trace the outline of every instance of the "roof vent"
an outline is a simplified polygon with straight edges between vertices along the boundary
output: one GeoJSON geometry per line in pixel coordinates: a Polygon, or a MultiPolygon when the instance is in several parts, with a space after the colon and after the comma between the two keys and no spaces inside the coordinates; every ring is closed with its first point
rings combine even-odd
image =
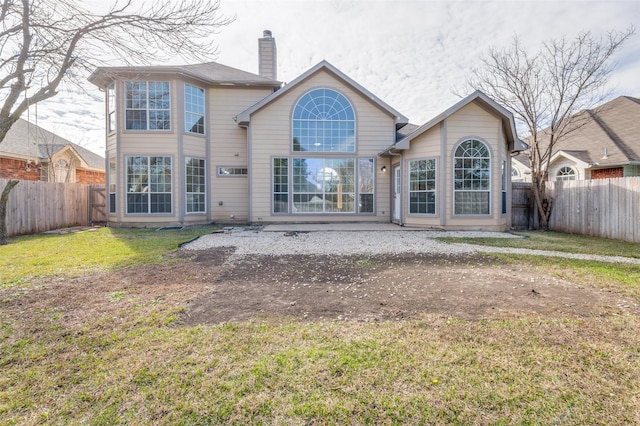
{"type": "Polygon", "coordinates": [[[607,159],[608,157],[608,149],[606,146],[604,149],[604,157],[603,155],[602,159],[607,159]]]}

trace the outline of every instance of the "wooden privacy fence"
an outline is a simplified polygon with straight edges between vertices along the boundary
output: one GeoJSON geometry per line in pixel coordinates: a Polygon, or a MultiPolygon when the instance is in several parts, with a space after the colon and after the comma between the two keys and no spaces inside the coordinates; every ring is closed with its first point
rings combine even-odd
{"type": "Polygon", "coordinates": [[[640,242],[640,177],[589,180],[548,182],[548,196],[553,196],[553,205],[549,224],[551,229],[555,231],[588,235],[635,242],[640,242]]]}
{"type": "Polygon", "coordinates": [[[513,229],[519,230],[528,229],[530,216],[530,205],[531,183],[523,182],[514,182],[512,185],[512,212],[511,225],[513,229]]]}
{"type": "MultiPolygon", "coordinates": [[[[7,206],[7,232],[9,236],[15,235],[37,233],[72,226],[85,226],[96,222],[96,217],[104,217],[104,205],[98,206],[93,196],[94,188],[104,188],[104,185],[94,185],[71,183],[57,183],[37,181],[21,181],[10,193],[7,206]]],[[[0,193],[4,188],[8,180],[0,178],[0,193]]]]}

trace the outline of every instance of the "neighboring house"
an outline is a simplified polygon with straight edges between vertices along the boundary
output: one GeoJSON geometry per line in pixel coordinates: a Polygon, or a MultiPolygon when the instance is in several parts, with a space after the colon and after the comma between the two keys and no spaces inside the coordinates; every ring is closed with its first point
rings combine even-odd
{"type": "Polygon", "coordinates": [[[23,119],[19,119],[13,125],[0,145],[0,178],[9,179],[74,183],[105,184],[105,158],[98,155],[53,133],[23,119]]]}
{"type": "Polygon", "coordinates": [[[140,226],[215,222],[275,223],[280,222],[394,222],[403,225],[449,229],[508,229],[510,225],[510,198],[511,154],[527,146],[517,138],[512,115],[480,92],[474,93],[423,126],[409,125],[407,118],[324,60],[284,86],[276,80],[276,46],[269,31],[259,41],[259,76],[215,63],[175,66],[98,68],[88,79],[106,92],[109,222],[113,225],[140,226]]]}
{"type": "MultiPolygon", "coordinates": [[[[549,179],[553,181],[558,180],[578,180],[636,176],[640,176],[640,112],[640,99],[627,96],[621,96],[592,110],[581,111],[576,118],[585,124],[563,138],[556,146],[549,165],[549,179]]],[[[531,181],[529,163],[525,151],[512,160],[518,177],[514,174],[513,180],[523,177],[527,181],[531,181]]]]}

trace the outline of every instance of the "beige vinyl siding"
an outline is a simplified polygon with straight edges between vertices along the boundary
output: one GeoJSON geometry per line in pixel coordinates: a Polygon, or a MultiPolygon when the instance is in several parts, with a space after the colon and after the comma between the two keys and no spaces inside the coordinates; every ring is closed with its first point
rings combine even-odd
{"type": "Polygon", "coordinates": [[[221,166],[229,166],[248,167],[247,138],[247,130],[239,127],[232,118],[273,92],[267,89],[220,88],[211,88],[208,94],[209,101],[208,110],[210,129],[206,130],[211,142],[211,151],[207,163],[210,178],[208,192],[209,207],[211,211],[212,221],[232,221],[247,222],[249,215],[249,189],[248,176],[221,177],[217,175],[217,168],[221,166]]]}
{"type": "Polygon", "coordinates": [[[253,185],[251,189],[252,207],[252,221],[257,222],[351,221],[380,221],[389,219],[389,170],[385,173],[380,172],[380,166],[386,164],[377,157],[378,153],[393,143],[395,137],[394,126],[394,118],[363,97],[349,86],[323,70],[315,74],[275,101],[251,116],[251,168],[253,185]],[[302,95],[312,89],[325,87],[334,89],[346,96],[353,106],[356,114],[356,153],[317,154],[326,158],[359,157],[375,158],[376,178],[376,213],[372,215],[341,214],[337,215],[315,215],[311,214],[279,215],[271,215],[271,186],[272,158],[282,156],[288,157],[297,156],[304,153],[291,153],[291,114],[294,105],[302,95]]]}
{"type": "Polygon", "coordinates": [[[183,152],[185,157],[206,158],[207,152],[206,146],[207,144],[207,139],[202,136],[194,136],[186,133],[183,137],[183,152]]]}
{"type": "Polygon", "coordinates": [[[447,145],[446,162],[448,180],[447,185],[446,224],[449,229],[478,228],[499,230],[506,227],[506,219],[501,213],[501,163],[506,149],[500,119],[474,103],[470,103],[457,112],[446,120],[447,134],[447,145]],[[468,138],[477,138],[488,145],[491,153],[492,180],[491,185],[491,216],[454,216],[453,211],[453,177],[452,172],[453,150],[457,143],[468,138]]]}

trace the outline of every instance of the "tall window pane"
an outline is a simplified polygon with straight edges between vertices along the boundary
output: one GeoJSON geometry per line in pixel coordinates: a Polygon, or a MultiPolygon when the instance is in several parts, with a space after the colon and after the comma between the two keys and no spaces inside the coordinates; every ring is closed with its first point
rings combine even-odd
{"type": "Polygon", "coordinates": [[[355,152],[355,116],[353,108],[348,100],[343,95],[332,89],[316,89],[302,96],[294,108],[292,119],[292,132],[293,136],[292,145],[293,151],[317,152],[355,152]]]}
{"type": "Polygon", "coordinates": [[[127,165],[127,213],[171,213],[172,209],[171,166],[171,157],[156,157],[137,156],[133,157],[127,157],[126,161],[127,165]]]}
{"type": "Polygon", "coordinates": [[[112,156],[109,160],[109,173],[108,177],[109,181],[109,213],[116,213],[116,158],[112,156]]]}
{"type": "Polygon", "coordinates": [[[489,150],[483,142],[472,139],[463,142],[459,145],[454,154],[454,213],[459,215],[474,214],[490,214],[491,167],[491,160],[489,150]]]}
{"type": "Polygon", "coordinates": [[[205,173],[205,159],[186,158],[186,213],[202,213],[206,212],[206,205],[205,198],[206,194],[205,173]]]}
{"type": "Polygon", "coordinates": [[[108,117],[108,131],[112,132],[116,130],[116,101],[115,86],[112,82],[107,88],[108,117]]]}
{"type": "Polygon", "coordinates": [[[436,159],[423,160],[410,161],[409,166],[409,213],[414,214],[436,214],[436,159]]]}
{"type": "Polygon", "coordinates": [[[289,189],[288,166],[289,160],[286,158],[273,158],[273,174],[272,178],[273,186],[273,213],[288,213],[289,211],[288,203],[289,199],[288,197],[289,189]]]}
{"type": "Polygon", "coordinates": [[[375,181],[374,176],[374,161],[371,157],[367,159],[358,159],[358,192],[359,196],[358,211],[361,213],[374,213],[374,185],[375,181]]]}
{"type": "Polygon", "coordinates": [[[125,113],[126,129],[131,130],[170,130],[170,87],[169,82],[144,82],[136,81],[134,82],[125,82],[125,113]]]}
{"type": "Polygon", "coordinates": [[[185,87],[185,131],[189,133],[201,134],[205,133],[204,117],[205,113],[205,96],[204,89],[186,84],[185,87]]]}

